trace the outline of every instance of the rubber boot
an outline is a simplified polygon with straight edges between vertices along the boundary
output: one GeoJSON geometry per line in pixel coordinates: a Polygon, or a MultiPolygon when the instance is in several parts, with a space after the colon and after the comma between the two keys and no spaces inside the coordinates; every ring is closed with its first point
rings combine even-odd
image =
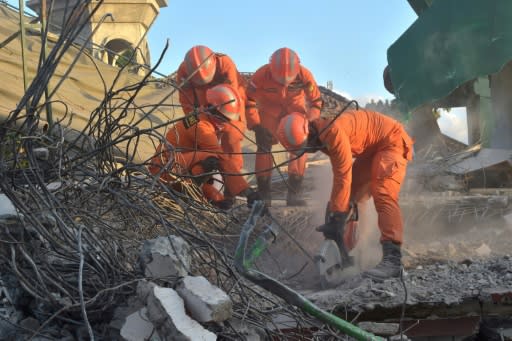
{"type": "Polygon", "coordinates": [[[256,177],[258,190],[266,206],[267,207],[271,207],[271,177],[267,176],[256,177]]]}
{"type": "Polygon", "coordinates": [[[306,206],[307,202],[303,198],[303,176],[296,175],[290,174],[287,181],[288,183],[287,206],[306,206]]]}
{"type": "Polygon", "coordinates": [[[396,278],[400,276],[401,268],[401,248],[399,244],[396,244],[390,241],[383,241],[382,243],[383,257],[380,263],[373,268],[363,273],[364,277],[380,282],[390,278],[396,278]]]}

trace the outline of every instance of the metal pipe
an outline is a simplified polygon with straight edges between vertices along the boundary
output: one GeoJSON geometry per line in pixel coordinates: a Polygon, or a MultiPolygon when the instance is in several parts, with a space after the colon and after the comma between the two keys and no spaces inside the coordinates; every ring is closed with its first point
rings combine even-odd
{"type": "MultiPolygon", "coordinates": [[[[41,65],[43,65],[46,59],[47,47],[47,36],[48,32],[47,19],[47,11],[46,0],[41,0],[41,9],[40,13],[41,17],[41,41],[42,45],[41,50],[41,65]]],[[[46,115],[48,126],[48,130],[51,131],[53,126],[53,119],[51,102],[49,100],[49,81],[45,87],[45,91],[46,115]]]]}
{"type": "Polygon", "coordinates": [[[265,274],[251,268],[255,261],[274,240],[278,232],[277,224],[273,224],[266,229],[257,239],[249,251],[247,253],[247,244],[250,236],[259,218],[263,214],[265,207],[263,201],[256,201],[253,205],[250,215],[242,228],[239,241],[234,255],[235,266],[242,275],[254,283],[280,297],[288,303],[293,305],[299,308],[323,322],[360,341],[385,341],[385,339],[367,332],[352,324],[338,317],[323,310],[297,292],[271,277],[265,274]]]}
{"type": "Polygon", "coordinates": [[[22,69],[23,75],[23,81],[24,91],[26,91],[28,87],[28,74],[27,70],[25,50],[26,48],[26,34],[25,29],[24,6],[24,0],[19,0],[19,18],[20,22],[21,44],[22,69]]]}

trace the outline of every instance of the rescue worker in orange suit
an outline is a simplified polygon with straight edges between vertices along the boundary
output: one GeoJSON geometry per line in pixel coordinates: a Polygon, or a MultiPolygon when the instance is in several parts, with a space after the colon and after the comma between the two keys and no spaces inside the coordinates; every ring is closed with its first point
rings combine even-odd
{"type": "MultiPolygon", "coordinates": [[[[192,114],[187,116],[166,133],[166,141],[158,146],[156,153],[151,162],[149,169],[152,174],[159,175],[161,180],[173,183],[177,174],[172,174],[178,168],[202,181],[209,179],[209,177],[200,177],[201,174],[213,172],[219,170],[223,176],[225,185],[228,191],[234,195],[246,196],[249,206],[256,200],[261,200],[258,193],[250,188],[244,177],[240,175],[237,166],[233,164],[230,157],[224,153],[218,139],[218,135],[233,121],[238,121],[240,110],[243,110],[242,102],[235,88],[227,84],[219,84],[206,91],[206,105],[198,115],[192,114]],[[171,172],[167,169],[171,165],[171,172]]],[[[232,201],[226,201],[220,192],[215,190],[213,184],[207,182],[201,184],[205,197],[222,209],[228,209],[232,201]]]]}
{"type": "MultiPolygon", "coordinates": [[[[186,54],[183,61],[180,65],[177,72],[177,80],[178,84],[183,84],[179,93],[179,100],[185,114],[189,114],[198,108],[206,106],[207,102],[206,94],[208,90],[219,84],[228,84],[237,89],[240,99],[242,105],[237,119],[231,120],[229,125],[225,125],[220,135],[221,145],[223,150],[237,172],[241,172],[243,165],[243,158],[241,144],[246,125],[245,110],[245,80],[239,73],[232,59],[226,55],[219,53],[214,53],[209,47],[199,45],[191,48],[186,54]]],[[[232,193],[227,193],[229,197],[232,193]]]]}
{"type": "Polygon", "coordinates": [[[400,123],[389,117],[374,111],[364,110],[347,110],[335,119],[320,118],[308,123],[301,113],[292,113],[281,120],[277,133],[282,144],[296,153],[322,151],[330,157],[333,174],[333,184],[328,209],[331,213],[327,223],[317,228],[326,238],[336,240],[342,254],[345,247],[343,237],[351,202],[358,203],[373,197],[378,217],[378,224],[381,234],[380,240],[383,252],[383,258],[377,266],[365,272],[363,276],[378,280],[399,276],[401,269],[401,246],[403,238],[403,223],[398,202],[400,187],[405,177],[407,162],[412,160],[413,142],[400,123]]]}
{"type": "MultiPolygon", "coordinates": [[[[255,169],[259,191],[266,203],[270,206],[271,196],[271,178],[273,162],[271,151],[272,145],[277,144],[278,140],[275,134],[281,118],[292,112],[299,112],[310,120],[320,117],[320,112],[322,105],[321,95],[317,85],[310,71],[300,64],[299,56],[292,50],[285,47],[277,50],[272,54],[269,63],[259,68],[253,75],[247,86],[247,99],[246,112],[248,128],[254,131],[257,145],[257,152],[255,164],[255,169]]],[[[302,197],[303,178],[305,170],[306,156],[290,161],[288,168],[288,183],[287,206],[302,206],[306,204],[302,197]]]]}

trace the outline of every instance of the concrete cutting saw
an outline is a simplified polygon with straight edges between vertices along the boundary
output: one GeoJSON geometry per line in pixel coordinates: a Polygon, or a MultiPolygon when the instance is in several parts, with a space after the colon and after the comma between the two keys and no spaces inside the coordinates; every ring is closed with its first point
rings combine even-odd
{"type": "MultiPolygon", "coordinates": [[[[345,224],[344,228],[337,241],[329,239],[324,240],[317,255],[314,258],[315,262],[320,278],[320,282],[322,289],[334,287],[340,284],[343,279],[343,270],[348,267],[354,265],[353,257],[348,254],[355,246],[357,239],[357,228],[358,216],[357,205],[353,204],[345,224]]],[[[330,212],[326,210],[326,224],[328,220],[330,212]]]]}

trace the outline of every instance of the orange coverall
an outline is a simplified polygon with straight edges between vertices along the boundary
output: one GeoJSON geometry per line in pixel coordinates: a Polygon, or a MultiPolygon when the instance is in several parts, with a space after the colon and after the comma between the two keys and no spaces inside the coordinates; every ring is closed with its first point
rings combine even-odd
{"type": "MultiPolygon", "coordinates": [[[[233,164],[229,156],[223,152],[222,148],[219,144],[217,135],[218,131],[205,114],[200,114],[198,122],[194,125],[187,128],[182,120],[176,123],[174,127],[167,132],[166,137],[167,142],[176,148],[175,161],[179,167],[193,175],[205,173],[200,162],[211,156],[218,158],[221,173],[234,174],[239,173],[238,169],[233,164]]],[[[249,187],[243,176],[223,175],[226,188],[232,195],[237,195],[249,187]]],[[[152,174],[156,174],[160,172],[162,167],[168,162],[171,156],[168,150],[162,151],[164,147],[161,143],[157,148],[157,153],[153,158],[149,169],[152,174]]],[[[223,199],[222,195],[213,189],[211,185],[205,184],[203,187],[203,192],[208,199],[215,201],[219,201],[223,199]]],[[[167,173],[163,173],[161,179],[165,181],[172,179],[167,173]]]]}
{"type": "Polygon", "coordinates": [[[401,185],[406,173],[407,162],[412,160],[413,142],[400,123],[389,117],[374,111],[362,110],[348,110],[335,120],[320,118],[311,123],[319,134],[319,140],[323,146],[322,151],[329,156],[332,165],[333,177],[333,185],[330,200],[330,212],[348,212],[350,199],[356,202],[373,197],[378,216],[378,225],[381,232],[381,241],[390,241],[401,244],[403,235],[403,224],[398,199],[401,185]]]}
{"type": "MultiPolygon", "coordinates": [[[[322,101],[320,92],[311,72],[301,65],[300,70],[295,80],[287,86],[275,81],[272,77],[269,65],[267,64],[258,69],[253,75],[247,87],[247,102],[246,109],[247,125],[250,130],[257,125],[261,125],[273,134],[272,144],[277,144],[278,140],[275,134],[281,118],[290,113],[295,112],[300,112],[307,116],[308,120],[312,120],[320,117],[320,112],[322,105],[322,101]]],[[[261,149],[256,156],[255,170],[258,176],[271,176],[272,160],[271,153],[262,153],[261,149]]],[[[294,175],[303,176],[305,169],[306,155],[301,157],[290,162],[288,166],[288,173],[294,175]]]]}
{"type": "MultiPolygon", "coordinates": [[[[230,57],[224,54],[216,53],[216,71],[213,80],[206,85],[198,86],[188,81],[181,89],[179,93],[179,100],[185,114],[187,114],[199,107],[206,107],[208,104],[206,98],[206,91],[215,86],[221,84],[229,84],[238,90],[240,97],[242,101],[241,106],[242,110],[239,121],[231,121],[229,125],[227,123],[221,133],[221,146],[223,150],[230,159],[237,171],[241,172],[243,165],[243,158],[241,144],[246,125],[245,108],[245,80],[239,73],[234,63],[230,57]]],[[[177,83],[180,84],[189,76],[186,72],[185,62],[182,62],[177,71],[177,83]]]]}

